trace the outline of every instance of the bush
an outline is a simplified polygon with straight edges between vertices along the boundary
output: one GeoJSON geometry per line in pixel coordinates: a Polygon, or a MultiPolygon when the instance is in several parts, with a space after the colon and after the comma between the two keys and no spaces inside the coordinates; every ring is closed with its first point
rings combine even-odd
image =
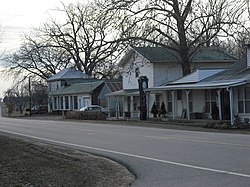
{"type": "Polygon", "coordinates": [[[66,112],[65,113],[65,117],[66,119],[70,119],[87,120],[105,120],[107,116],[106,114],[100,111],[91,112],[91,113],[83,111],[68,111],[66,112]]]}

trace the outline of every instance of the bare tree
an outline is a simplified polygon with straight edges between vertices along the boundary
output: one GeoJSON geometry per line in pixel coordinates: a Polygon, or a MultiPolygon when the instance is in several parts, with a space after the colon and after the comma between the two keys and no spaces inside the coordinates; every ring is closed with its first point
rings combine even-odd
{"type": "Polygon", "coordinates": [[[67,67],[72,65],[70,62],[70,58],[68,54],[64,51],[59,49],[53,49],[47,46],[51,45],[45,41],[41,41],[39,37],[34,34],[33,36],[29,35],[25,35],[25,39],[23,43],[18,51],[8,55],[4,57],[5,74],[14,75],[18,83],[22,82],[22,81],[31,76],[35,78],[42,79],[46,79],[52,75],[57,73],[57,71],[61,70],[67,67]]]}
{"type": "Polygon", "coordinates": [[[46,79],[50,76],[67,67],[75,67],[79,70],[82,71],[91,76],[99,78],[112,78],[118,74],[119,72],[116,66],[117,61],[116,60],[121,50],[119,41],[118,39],[121,35],[117,28],[116,23],[117,18],[111,13],[103,11],[94,1],[92,4],[85,5],[80,3],[67,5],[62,4],[62,7],[55,10],[64,15],[64,20],[51,19],[41,27],[34,30],[33,34],[26,34],[21,48],[16,52],[5,57],[5,66],[8,70],[7,73],[16,77],[18,77],[19,82],[31,76],[36,77],[39,79],[46,79]]]}
{"type": "Polygon", "coordinates": [[[20,114],[21,115],[26,107],[29,105],[29,95],[28,88],[25,86],[27,85],[18,85],[20,86],[16,86],[7,90],[5,93],[4,101],[8,109],[9,114],[13,112],[15,110],[19,112],[20,114]]]}
{"type": "Polygon", "coordinates": [[[57,9],[65,14],[66,20],[60,24],[58,21],[54,20],[47,24],[40,30],[46,39],[50,41],[51,47],[61,49],[67,52],[70,56],[72,61],[77,69],[84,72],[90,76],[96,76],[100,75],[103,77],[112,75],[112,71],[116,69],[114,63],[119,53],[119,43],[117,39],[120,37],[120,33],[116,29],[116,17],[109,12],[103,11],[97,4],[93,3],[88,5],[77,4],[75,5],[63,6],[63,9],[57,9]]]}
{"type": "Polygon", "coordinates": [[[142,28],[141,32],[133,32],[128,38],[142,41],[173,50],[179,54],[179,61],[182,67],[183,75],[190,73],[190,62],[191,58],[200,46],[209,46],[214,38],[229,37],[234,37],[235,30],[244,29],[244,18],[243,14],[246,9],[246,2],[241,0],[209,0],[205,1],[199,0],[158,0],[142,1],[132,0],[126,1],[116,0],[106,1],[103,5],[106,9],[111,10],[118,9],[121,11],[127,12],[128,16],[127,19],[131,18],[137,20],[135,26],[142,28]]]}

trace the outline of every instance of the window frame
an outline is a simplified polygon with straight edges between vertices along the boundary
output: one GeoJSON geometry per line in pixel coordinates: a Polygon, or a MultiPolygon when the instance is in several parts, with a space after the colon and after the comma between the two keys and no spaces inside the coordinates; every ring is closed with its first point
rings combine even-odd
{"type": "Polygon", "coordinates": [[[212,106],[215,102],[216,105],[216,97],[217,95],[216,90],[212,89],[206,89],[205,92],[205,108],[204,112],[208,113],[212,113],[212,106]]]}
{"type": "Polygon", "coordinates": [[[249,114],[250,112],[250,94],[246,94],[249,93],[250,93],[250,87],[240,87],[236,90],[238,91],[237,99],[238,99],[237,103],[238,107],[238,113],[247,114],[249,114]],[[249,103],[248,105],[246,104],[249,103]],[[247,91],[248,89],[248,93],[247,91]],[[241,104],[241,108],[240,106],[241,104]],[[243,107],[243,111],[242,109],[243,107]]]}

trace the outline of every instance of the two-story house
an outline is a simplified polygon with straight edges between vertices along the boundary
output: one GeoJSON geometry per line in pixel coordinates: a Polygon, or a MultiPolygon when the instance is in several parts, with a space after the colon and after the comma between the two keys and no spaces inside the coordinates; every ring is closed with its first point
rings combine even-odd
{"type": "MultiPolygon", "coordinates": [[[[123,90],[121,91],[112,93],[107,95],[109,97],[115,97],[117,102],[116,109],[120,111],[116,113],[125,118],[125,113],[130,113],[130,117],[139,117],[140,113],[139,109],[140,101],[138,87],[138,80],[140,76],[147,76],[148,80],[148,87],[150,91],[147,95],[147,106],[148,116],[151,117],[150,111],[154,101],[158,108],[163,101],[167,104],[167,111],[171,113],[172,107],[171,101],[172,95],[168,92],[164,92],[156,89],[150,90],[150,88],[158,87],[167,83],[178,79],[182,77],[182,71],[179,59],[180,59],[179,55],[174,51],[160,47],[135,47],[128,50],[119,63],[119,65],[122,69],[122,78],[123,90]]],[[[197,51],[191,58],[191,66],[192,72],[198,68],[224,68],[229,66],[236,62],[237,59],[220,48],[216,47],[204,47],[197,51]]],[[[179,93],[178,97],[181,105],[181,96],[179,93]]],[[[182,110],[177,115],[181,114],[182,110]]]]}

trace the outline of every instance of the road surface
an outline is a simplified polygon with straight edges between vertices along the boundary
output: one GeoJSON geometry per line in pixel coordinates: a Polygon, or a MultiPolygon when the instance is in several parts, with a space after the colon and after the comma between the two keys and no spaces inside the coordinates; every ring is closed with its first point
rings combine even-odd
{"type": "Polygon", "coordinates": [[[250,186],[250,135],[199,132],[153,128],[138,127],[119,125],[114,125],[87,123],[83,123],[68,121],[52,121],[0,118],[0,132],[5,133],[10,133],[16,136],[21,136],[39,141],[70,147],[111,158],[126,165],[137,175],[137,179],[132,186],[166,186],[173,187],[188,186],[186,187],[224,186],[231,187],[250,186]]]}

